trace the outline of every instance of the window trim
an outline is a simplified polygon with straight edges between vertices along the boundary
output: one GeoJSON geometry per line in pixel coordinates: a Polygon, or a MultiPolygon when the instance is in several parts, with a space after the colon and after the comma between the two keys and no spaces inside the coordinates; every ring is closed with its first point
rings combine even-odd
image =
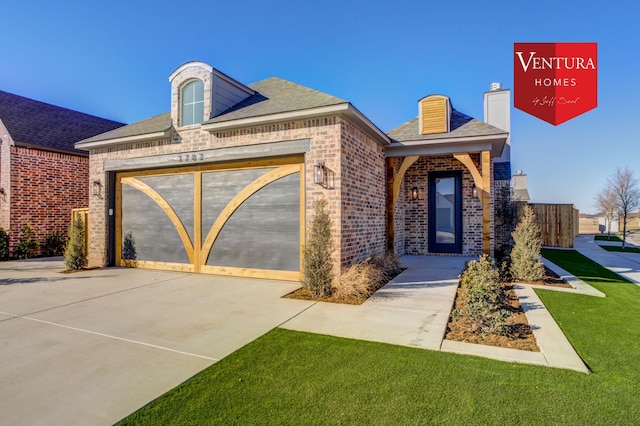
{"type": "Polygon", "coordinates": [[[180,127],[191,126],[198,125],[205,121],[204,118],[204,103],[205,99],[204,92],[204,82],[199,79],[191,79],[184,83],[180,90],[180,127]],[[198,81],[202,86],[202,96],[201,100],[195,100],[195,89],[193,98],[187,102],[186,101],[184,93],[187,88],[192,85],[196,84],[198,81]],[[195,105],[201,104],[203,113],[198,122],[195,118],[195,114],[192,114],[194,121],[190,123],[185,123],[184,116],[185,118],[185,111],[186,107],[192,108],[192,113],[195,113],[195,105]]]}

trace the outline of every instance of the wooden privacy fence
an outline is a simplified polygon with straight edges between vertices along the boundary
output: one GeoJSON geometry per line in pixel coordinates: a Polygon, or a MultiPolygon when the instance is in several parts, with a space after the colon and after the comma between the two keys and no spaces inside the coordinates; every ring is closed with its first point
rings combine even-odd
{"type": "Polygon", "coordinates": [[[541,230],[543,246],[573,248],[574,237],[579,233],[579,211],[575,208],[573,204],[537,204],[529,204],[534,211],[541,230]]]}
{"type": "Polygon", "coordinates": [[[88,220],[89,208],[78,208],[76,209],[72,209],[71,226],[75,223],[77,219],[80,219],[84,227],[84,231],[85,241],[84,240],[85,253],[88,253],[88,243],[89,239],[88,230],[88,220]]]}

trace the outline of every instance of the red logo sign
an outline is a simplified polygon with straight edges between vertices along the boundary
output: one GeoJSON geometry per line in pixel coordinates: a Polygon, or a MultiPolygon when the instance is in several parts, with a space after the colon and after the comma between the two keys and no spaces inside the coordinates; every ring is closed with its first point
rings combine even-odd
{"type": "Polygon", "coordinates": [[[514,43],[514,107],[554,125],[558,125],[592,109],[597,108],[597,43],[514,43]]]}

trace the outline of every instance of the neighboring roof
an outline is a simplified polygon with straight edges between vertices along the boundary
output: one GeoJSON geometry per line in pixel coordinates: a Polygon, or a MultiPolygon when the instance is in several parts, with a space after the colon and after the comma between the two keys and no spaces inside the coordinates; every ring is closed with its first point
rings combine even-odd
{"type": "Polygon", "coordinates": [[[171,129],[172,125],[170,111],[138,122],[115,129],[110,131],[81,141],[77,146],[84,147],[94,142],[118,139],[123,138],[128,138],[145,135],[161,133],[165,134],[171,129]]]}
{"type": "Polygon", "coordinates": [[[74,146],[75,142],[115,129],[125,124],[42,102],[3,91],[0,91],[0,118],[11,136],[15,144],[19,146],[32,146],[47,150],[73,152],[81,153],[74,146]]]}
{"type": "Polygon", "coordinates": [[[419,129],[419,121],[418,116],[388,132],[387,135],[393,140],[400,142],[411,141],[445,139],[484,136],[494,136],[506,134],[507,132],[462,113],[452,108],[450,122],[450,132],[435,134],[421,135],[419,129]]]}
{"type": "Polygon", "coordinates": [[[247,86],[257,92],[257,93],[211,119],[202,124],[217,123],[240,119],[302,110],[348,103],[346,100],[285,80],[276,77],[271,77],[247,86]]]}

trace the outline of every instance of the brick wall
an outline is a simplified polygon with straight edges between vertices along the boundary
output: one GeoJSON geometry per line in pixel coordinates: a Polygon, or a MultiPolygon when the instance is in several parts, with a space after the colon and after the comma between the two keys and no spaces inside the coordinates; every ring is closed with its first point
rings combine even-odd
{"type": "Polygon", "coordinates": [[[364,259],[376,253],[381,253],[385,252],[386,234],[386,176],[384,152],[381,146],[355,126],[346,120],[342,120],[341,181],[341,194],[342,216],[341,265],[346,266],[364,259]]]}
{"type": "MultiPolygon", "coordinates": [[[[172,138],[168,140],[157,140],[95,149],[91,151],[90,170],[90,180],[106,181],[106,176],[103,166],[105,160],[124,159],[174,153],[178,154],[195,152],[200,150],[252,145],[284,141],[306,139],[310,139],[310,150],[305,156],[305,202],[307,222],[311,217],[315,200],[322,196],[328,200],[334,224],[332,235],[336,244],[334,252],[334,260],[337,265],[341,264],[342,255],[340,246],[341,236],[341,212],[340,208],[341,190],[341,168],[340,145],[342,127],[341,120],[337,116],[266,125],[212,133],[191,127],[174,129],[172,138]],[[314,164],[321,161],[335,173],[334,188],[324,188],[313,183],[314,164]]],[[[89,246],[89,265],[94,266],[106,265],[107,241],[107,211],[108,201],[106,197],[102,198],[91,197],[89,201],[90,210],[89,221],[89,232],[92,236],[89,246]]]]}
{"type": "Polygon", "coordinates": [[[18,239],[20,229],[28,223],[37,230],[37,237],[42,245],[46,235],[55,232],[68,232],[71,219],[71,209],[87,207],[88,203],[89,167],[89,159],[85,157],[12,146],[10,150],[11,164],[10,188],[7,198],[10,204],[10,246],[12,251],[18,239]]]}
{"type": "MultiPolygon", "coordinates": [[[[429,254],[428,249],[428,172],[433,171],[462,171],[462,220],[463,224],[462,247],[462,255],[469,256],[481,255],[482,251],[482,206],[480,200],[472,197],[473,178],[465,166],[451,156],[420,157],[406,172],[399,196],[399,204],[404,205],[404,219],[400,211],[396,223],[397,228],[404,222],[404,230],[396,229],[396,236],[404,232],[404,254],[419,255],[429,254]],[[410,192],[413,187],[418,187],[419,196],[417,200],[413,200],[410,192]]],[[[479,167],[479,154],[471,155],[475,164],[479,167]]]]}

